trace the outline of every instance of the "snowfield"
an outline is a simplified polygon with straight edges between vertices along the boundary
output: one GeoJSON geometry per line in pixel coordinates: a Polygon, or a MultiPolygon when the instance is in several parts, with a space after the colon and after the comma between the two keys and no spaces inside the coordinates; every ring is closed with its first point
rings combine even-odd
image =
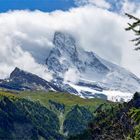
{"type": "MultiPolygon", "coordinates": [[[[99,95],[97,94],[102,94],[107,96],[107,100],[115,102],[127,102],[131,100],[134,94],[133,93],[125,92],[118,91],[108,90],[104,90],[101,92],[100,92],[96,90],[94,90],[88,87],[84,87],[80,86],[70,83],[68,83],[69,85],[78,91],[78,95],[83,98],[85,98],[82,94],[83,91],[91,93],[92,95],[96,94],[99,95]]],[[[87,97],[90,98],[94,98],[91,96],[87,97]]]]}

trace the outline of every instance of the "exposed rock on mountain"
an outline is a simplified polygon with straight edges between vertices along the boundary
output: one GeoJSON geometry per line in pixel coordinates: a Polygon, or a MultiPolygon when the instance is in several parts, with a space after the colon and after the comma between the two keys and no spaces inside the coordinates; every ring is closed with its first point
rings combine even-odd
{"type": "Polygon", "coordinates": [[[44,90],[46,91],[51,90],[65,92],[77,95],[83,98],[100,98],[109,100],[113,101],[122,102],[130,100],[135,92],[140,90],[140,79],[130,72],[124,69],[101,58],[92,52],[88,52],[79,47],[75,39],[70,35],[66,33],[59,32],[55,32],[53,41],[54,45],[47,59],[46,60],[46,64],[49,70],[53,75],[53,79],[49,82],[35,75],[17,68],[13,71],[8,79],[2,80],[0,82],[0,87],[17,90],[44,90]]]}
{"type": "Polygon", "coordinates": [[[13,72],[11,73],[9,78],[4,80],[1,80],[0,85],[0,87],[11,89],[18,90],[46,90],[46,91],[55,89],[55,85],[52,89],[52,84],[39,77],[38,76],[22,70],[18,68],[15,68],[13,72]]]}
{"type": "Polygon", "coordinates": [[[80,47],[76,47],[78,46],[76,40],[70,35],[66,33],[58,32],[54,33],[54,38],[53,42],[55,47],[52,49],[47,59],[46,60],[46,64],[48,68],[54,75],[54,79],[57,79],[57,83],[59,86],[59,83],[58,76],[60,80],[61,78],[61,85],[65,84],[69,85],[75,89],[78,93],[72,91],[71,93],[77,94],[78,95],[82,97],[90,98],[94,97],[95,94],[100,94],[106,95],[108,99],[116,101],[125,100],[129,100],[132,96],[133,95],[129,93],[133,93],[140,90],[140,79],[130,72],[124,69],[101,58],[94,53],[92,52],[88,52],[84,50],[80,47]],[[71,81],[72,77],[76,82],[71,81]],[[66,80],[66,75],[70,76],[66,80]],[[70,72],[71,68],[73,71],[70,72]],[[87,93],[91,93],[92,94],[87,94],[87,93]]]}

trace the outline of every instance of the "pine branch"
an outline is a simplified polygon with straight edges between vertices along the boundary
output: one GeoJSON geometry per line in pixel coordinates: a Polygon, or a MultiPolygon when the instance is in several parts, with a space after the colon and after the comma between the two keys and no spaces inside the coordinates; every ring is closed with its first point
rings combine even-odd
{"type": "MultiPolygon", "coordinates": [[[[138,27],[140,28],[140,19],[135,17],[131,15],[126,13],[127,16],[131,19],[137,20],[131,24],[129,23],[128,22],[128,27],[124,29],[127,31],[133,30],[131,31],[135,32],[136,37],[137,36],[140,36],[140,29],[135,29],[138,27]]],[[[140,45],[140,37],[138,37],[134,39],[131,41],[136,42],[135,45],[136,46],[140,45]]],[[[135,48],[135,50],[140,50],[140,47],[136,47],[138,48],[135,48]]]]}
{"type": "Polygon", "coordinates": [[[136,27],[140,25],[140,21],[136,21],[138,22],[134,22],[133,24],[128,23],[129,27],[127,28],[126,29],[126,30],[130,30],[135,28],[136,27]]]}
{"type": "Polygon", "coordinates": [[[140,40],[139,39],[135,45],[136,46],[138,46],[140,44],[140,40]]]}
{"type": "Polygon", "coordinates": [[[140,37],[136,38],[130,41],[135,41],[133,42],[138,41],[140,40],[140,37]]]}
{"type": "Polygon", "coordinates": [[[137,50],[135,51],[140,50],[140,47],[136,47],[135,50],[137,50]]]}
{"type": "Polygon", "coordinates": [[[133,16],[127,13],[124,14],[130,18],[130,19],[134,19],[138,21],[140,20],[140,19],[133,16]]]}

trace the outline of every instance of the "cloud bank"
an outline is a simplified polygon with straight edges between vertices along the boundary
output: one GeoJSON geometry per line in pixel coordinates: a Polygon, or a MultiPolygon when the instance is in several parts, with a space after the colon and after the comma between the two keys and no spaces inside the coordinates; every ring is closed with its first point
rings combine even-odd
{"type": "MultiPolygon", "coordinates": [[[[47,80],[52,78],[50,72],[44,72],[48,70],[45,64],[45,61],[49,53],[51,48],[54,47],[52,42],[53,38],[54,32],[59,30],[68,32],[76,38],[77,42],[77,46],[89,51],[93,51],[102,57],[110,61],[126,68],[139,76],[140,76],[139,58],[140,58],[139,52],[135,52],[131,46],[133,45],[129,40],[133,38],[133,34],[125,32],[124,28],[127,26],[127,18],[120,14],[114,13],[102,8],[98,8],[102,6],[99,6],[89,5],[71,9],[68,11],[55,11],[51,13],[46,13],[39,11],[33,11],[35,12],[27,11],[16,11],[4,13],[0,14],[0,78],[4,78],[8,77],[11,71],[16,67],[18,67],[24,70],[34,73],[47,80]]],[[[140,11],[136,10],[135,12],[137,16],[140,11]]],[[[69,73],[65,76],[68,77],[69,73]]]]}

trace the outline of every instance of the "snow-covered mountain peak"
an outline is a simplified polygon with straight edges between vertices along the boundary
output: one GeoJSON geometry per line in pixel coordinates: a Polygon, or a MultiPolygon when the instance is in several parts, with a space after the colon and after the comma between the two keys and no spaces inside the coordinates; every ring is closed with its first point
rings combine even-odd
{"type": "Polygon", "coordinates": [[[77,69],[75,70],[81,73],[85,73],[87,77],[87,75],[93,76],[92,79],[102,78],[101,74],[107,74],[109,70],[99,59],[97,59],[93,52],[87,52],[82,49],[83,48],[79,48],[76,46],[76,42],[74,38],[70,35],[66,33],[57,32],[54,34],[54,38],[53,42],[55,47],[51,50],[50,54],[46,61],[46,65],[47,64],[49,70],[60,76],[64,76],[65,73],[70,69],[77,69]]]}
{"type": "Polygon", "coordinates": [[[70,35],[68,33],[56,32],[54,36],[53,42],[54,46],[51,50],[47,59],[46,60],[46,64],[48,69],[53,75],[53,79],[49,82],[31,73],[22,70],[17,68],[13,71],[8,79],[2,80],[0,82],[0,87],[4,88],[20,90],[51,90],[60,91],[68,93],[77,95],[83,98],[99,98],[106,99],[114,101],[127,101],[131,99],[134,93],[140,91],[140,79],[136,76],[127,70],[110,62],[103,59],[93,52],[88,52],[81,48],[83,47],[77,47],[76,40],[70,35]]]}
{"type": "MultiPolygon", "coordinates": [[[[81,48],[83,47],[77,47],[76,41],[74,37],[67,33],[60,32],[56,32],[54,35],[53,43],[55,47],[52,49],[47,59],[46,60],[46,64],[49,70],[53,73],[54,73],[54,80],[57,76],[62,78],[65,85],[68,80],[67,84],[71,85],[75,89],[76,89],[81,97],[94,97],[93,93],[99,93],[98,89],[102,90],[101,94],[103,94],[103,91],[112,91],[112,93],[114,93],[113,91],[118,91],[128,93],[132,93],[136,91],[140,91],[140,79],[135,76],[135,75],[121,67],[107,61],[103,59],[93,52],[88,52],[81,48]],[[68,79],[73,79],[78,82],[75,84],[76,83],[71,84],[69,80],[68,79]],[[75,73],[71,73],[71,69],[76,72],[75,73]],[[84,89],[87,89],[82,87],[88,87],[88,89],[88,91],[84,89]],[[78,77],[78,80],[74,79],[78,77]],[[66,80],[65,78],[66,76],[67,78],[66,80]],[[78,75],[75,74],[77,73],[78,75]],[[89,93],[90,90],[90,95],[89,93]]],[[[63,84],[62,81],[61,84],[63,84]]]]}
{"type": "Polygon", "coordinates": [[[53,43],[57,49],[63,53],[63,52],[67,53],[72,57],[76,51],[76,42],[74,38],[70,35],[66,33],[59,32],[55,32],[54,36],[53,43]]]}

